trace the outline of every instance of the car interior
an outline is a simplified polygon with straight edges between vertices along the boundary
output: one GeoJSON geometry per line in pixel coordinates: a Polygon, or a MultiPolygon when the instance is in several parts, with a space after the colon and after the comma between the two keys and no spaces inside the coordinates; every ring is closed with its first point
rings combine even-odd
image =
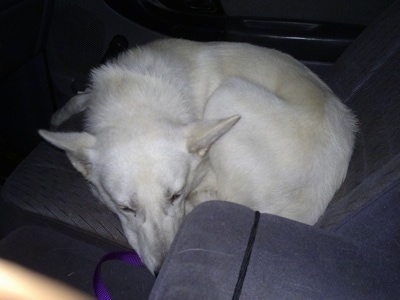
{"type": "MultiPolygon", "coordinates": [[[[139,46],[160,38],[172,37],[205,42],[214,41],[243,42],[276,49],[292,55],[317,74],[355,114],[359,121],[355,147],[346,178],[317,224],[311,226],[269,214],[258,214],[246,207],[216,199],[198,206],[185,218],[157,278],[142,266],[135,266],[119,261],[106,261],[102,267],[102,278],[113,299],[234,299],[233,294],[242,299],[398,299],[400,291],[400,1],[388,0],[281,0],[32,0],[4,0],[0,5],[0,257],[67,284],[94,297],[92,282],[97,264],[106,253],[131,250],[117,217],[93,196],[87,182],[72,166],[64,152],[43,141],[37,133],[38,129],[50,129],[50,116],[73,96],[83,92],[87,87],[90,70],[115,57],[126,49],[139,46]],[[248,241],[252,239],[252,249],[248,251],[248,241]]],[[[53,130],[66,132],[82,130],[85,111],[74,116],[53,130]]]]}

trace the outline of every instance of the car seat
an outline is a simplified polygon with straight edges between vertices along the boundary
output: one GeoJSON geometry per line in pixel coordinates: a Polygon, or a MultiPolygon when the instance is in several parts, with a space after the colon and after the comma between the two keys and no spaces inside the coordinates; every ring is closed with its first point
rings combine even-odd
{"type": "MultiPolygon", "coordinates": [[[[360,129],[346,179],[318,223],[313,227],[266,214],[261,216],[246,274],[243,278],[242,294],[252,299],[263,298],[258,295],[277,295],[287,289],[287,297],[302,295],[306,297],[351,295],[372,298],[380,295],[393,296],[400,288],[399,279],[400,261],[398,253],[400,238],[400,126],[399,118],[400,112],[400,2],[396,1],[381,17],[368,27],[354,43],[322,77],[333,90],[357,115],[360,129]]],[[[83,177],[74,170],[63,152],[43,142],[22,162],[5,183],[1,191],[0,212],[0,227],[3,237],[24,225],[37,225],[54,228],[67,235],[78,235],[123,248],[129,247],[116,216],[94,197],[83,177]]],[[[199,206],[188,216],[179,232],[153,289],[152,298],[185,298],[206,285],[206,294],[199,294],[202,299],[228,291],[230,296],[237,278],[231,274],[239,274],[243,256],[247,247],[248,237],[254,222],[254,213],[247,208],[224,202],[210,202],[199,206]],[[197,248],[205,251],[188,251],[197,248]]],[[[81,127],[82,115],[76,115],[57,130],[64,131],[73,131],[81,127]]]]}

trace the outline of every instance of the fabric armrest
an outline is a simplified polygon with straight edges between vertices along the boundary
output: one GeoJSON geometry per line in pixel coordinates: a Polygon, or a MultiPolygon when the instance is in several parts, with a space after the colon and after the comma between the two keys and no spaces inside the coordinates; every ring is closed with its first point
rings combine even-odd
{"type": "MultiPolygon", "coordinates": [[[[377,299],[383,296],[390,298],[398,293],[392,281],[399,280],[391,275],[398,273],[399,264],[394,264],[384,253],[328,231],[271,215],[262,214],[259,222],[255,241],[240,297],[242,299],[377,299]]],[[[232,298],[254,219],[254,212],[248,208],[227,202],[213,201],[198,206],[186,218],[178,233],[154,286],[150,299],[232,299],[232,298]]]]}

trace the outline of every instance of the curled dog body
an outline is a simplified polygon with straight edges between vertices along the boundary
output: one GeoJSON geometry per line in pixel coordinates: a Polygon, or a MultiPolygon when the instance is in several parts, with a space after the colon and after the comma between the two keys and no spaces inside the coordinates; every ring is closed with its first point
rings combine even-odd
{"type": "MultiPolygon", "coordinates": [[[[183,218],[195,205],[210,200],[232,201],[263,212],[275,214],[309,224],[315,223],[344,179],[352,151],[356,128],[354,116],[313,73],[292,58],[277,51],[245,44],[229,43],[201,43],[170,39],[165,39],[128,51],[115,60],[92,71],[90,87],[81,105],[69,105],[80,110],[87,108],[85,131],[68,133],[40,131],[43,138],[66,152],[72,164],[89,182],[95,195],[119,216],[125,234],[132,247],[137,251],[148,268],[154,273],[158,271],[183,218]]],[[[54,120],[66,120],[73,110],[64,108],[54,120]]]]}

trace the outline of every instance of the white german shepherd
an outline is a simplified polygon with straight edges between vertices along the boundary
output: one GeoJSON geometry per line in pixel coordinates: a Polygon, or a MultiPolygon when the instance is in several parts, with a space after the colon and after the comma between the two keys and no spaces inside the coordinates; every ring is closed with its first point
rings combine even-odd
{"type": "Polygon", "coordinates": [[[246,44],[217,42],[203,43],[172,39],[166,39],[153,42],[143,47],[128,51],[115,60],[92,71],[90,88],[87,94],[74,97],[52,120],[57,124],[80,110],[88,109],[85,132],[67,133],[39,131],[43,138],[66,152],[74,167],[86,177],[99,199],[118,215],[129,243],[138,253],[149,270],[157,273],[183,218],[195,205],[208,200],[217,199],[239,203],[261,212],[274,214],[313,225],[324,211],[328,203],[344,179],[353,148],[356,118],[320,79],[298,61],[280,52],[246,44]]]}

